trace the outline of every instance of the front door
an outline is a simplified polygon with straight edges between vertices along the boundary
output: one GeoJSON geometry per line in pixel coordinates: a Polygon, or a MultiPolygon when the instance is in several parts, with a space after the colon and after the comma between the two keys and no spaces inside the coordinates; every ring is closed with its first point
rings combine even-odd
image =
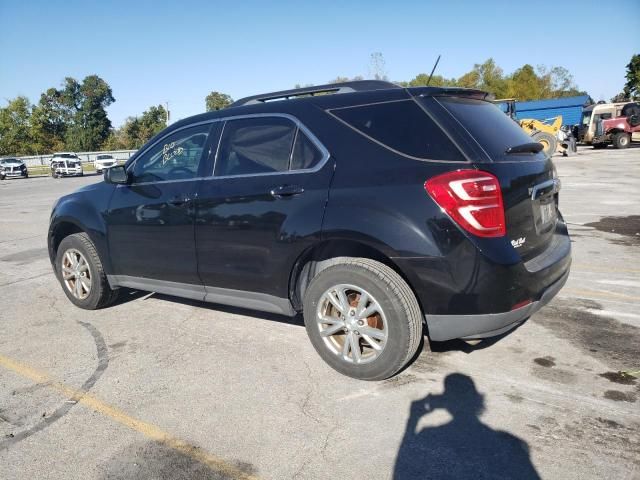
{"type": "Polygon", "coordinates": [[[109,248],[115,275],[120,277],[120,284],[130,285],[141,279],[154,279],[159,281],[201,285],[197,271],[194,235],[194,202],[209,150],[209,136],[211,123],[178,130],[161,139],[138,157],[128,170],[130,184],[118,185],[111,199],[107,216],[109,248]]]}
{"type": "Polygon", "coordinates": [[[292,119],[281,116],[260,116],[228,120],[223,127],[215,163],[214,176],[201,182],[197,203],[196,238],[200,277],[207,288],[208,298],[215,301],[216,292],[229,302],[228,296],[239,295],[238,291],[250,291],[259,295],[247,296],[247,303],[233,304],[275,311],[285,311],[286,309],[273,309],[260,302],[288,300],[288,283],[291,266],[304,250],[319,240],[323,215],[333,171],[333,165],[327,152],[309,132],[292,119]]]}

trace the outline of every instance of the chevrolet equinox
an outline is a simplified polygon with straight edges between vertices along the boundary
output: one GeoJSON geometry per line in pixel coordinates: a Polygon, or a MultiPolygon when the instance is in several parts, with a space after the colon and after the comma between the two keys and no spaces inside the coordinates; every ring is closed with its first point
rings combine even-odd
{"type": "Polygon", "coordinates": [[[432,341],[492,337],[516,327],[547,303],[565,285],[571,262],[569,235],[558,208],[559,182],[552,160],[509,118],[491,103],[491,95],[478,90],[428,87],[404,88],[382,81],[362,81],[277,92],[241,99],[228,108],[180,120],[154,137],[125,164],[105,170],[104,179],[59,199],[53,208],[48,235],[49,256],[68,300],[83,309],[106,308],[124,287],[286,315],[302,312],[309,339],[320,356],[335,370],[357,379],[374,380],[389,378],[405,366],[416,353],[425,332],[432,341]]]}

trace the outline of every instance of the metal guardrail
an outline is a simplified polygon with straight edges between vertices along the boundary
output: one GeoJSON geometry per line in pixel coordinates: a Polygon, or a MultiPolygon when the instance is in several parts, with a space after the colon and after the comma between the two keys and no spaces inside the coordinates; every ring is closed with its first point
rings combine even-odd
{"type": "MultiPolygon", "coordinates": [[[[75,152],[83,163],[93,163],[97,155],[111,154],[117,161],[122,162],[127,160],[138,150],[118,150],[116,151],[83,152],[75,152]]],[[[15,157],[21,160],[29,167],[44,165],[48,166],[53,155],[52,153],[48,155],[38,155],[15,157]]]]}

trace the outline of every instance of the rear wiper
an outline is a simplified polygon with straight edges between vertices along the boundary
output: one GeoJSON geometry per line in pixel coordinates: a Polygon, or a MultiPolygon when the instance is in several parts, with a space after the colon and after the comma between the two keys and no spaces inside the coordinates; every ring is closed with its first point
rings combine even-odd
{"type": "Polygon", "coordinates": [[[544,148],[542,144],[537,142],[532,142],[530,143],[526,143],[510,147],[504,152],[507,154],[532,153],[536,153],[540,152],[544,148]]]}

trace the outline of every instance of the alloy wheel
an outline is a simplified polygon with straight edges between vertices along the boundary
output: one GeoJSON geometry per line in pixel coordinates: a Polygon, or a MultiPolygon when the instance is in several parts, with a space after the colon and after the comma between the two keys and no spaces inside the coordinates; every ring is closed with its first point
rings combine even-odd
{"type": "Polygon", "coordinates": [[[384,313],[379,303],[370,293],[359,287],[352,285],[341,284],[330,288],[321,296],[317,310],[317,325],[321,336],[327,348],[334,354],[346,362],[358,364],[362,364],[371,362],[378,358],[386,346],[388,335],[388,324],[384,313]]]}
{"type": "Polygon", "coordinates": [[[74,297],[80,300],[86,299],[91,292],[92,282],[91,274],[87,260],[81,252],[75,249],[68,249],[62,257],[61,270],[62,276],[65,286],[74,297]]]}

